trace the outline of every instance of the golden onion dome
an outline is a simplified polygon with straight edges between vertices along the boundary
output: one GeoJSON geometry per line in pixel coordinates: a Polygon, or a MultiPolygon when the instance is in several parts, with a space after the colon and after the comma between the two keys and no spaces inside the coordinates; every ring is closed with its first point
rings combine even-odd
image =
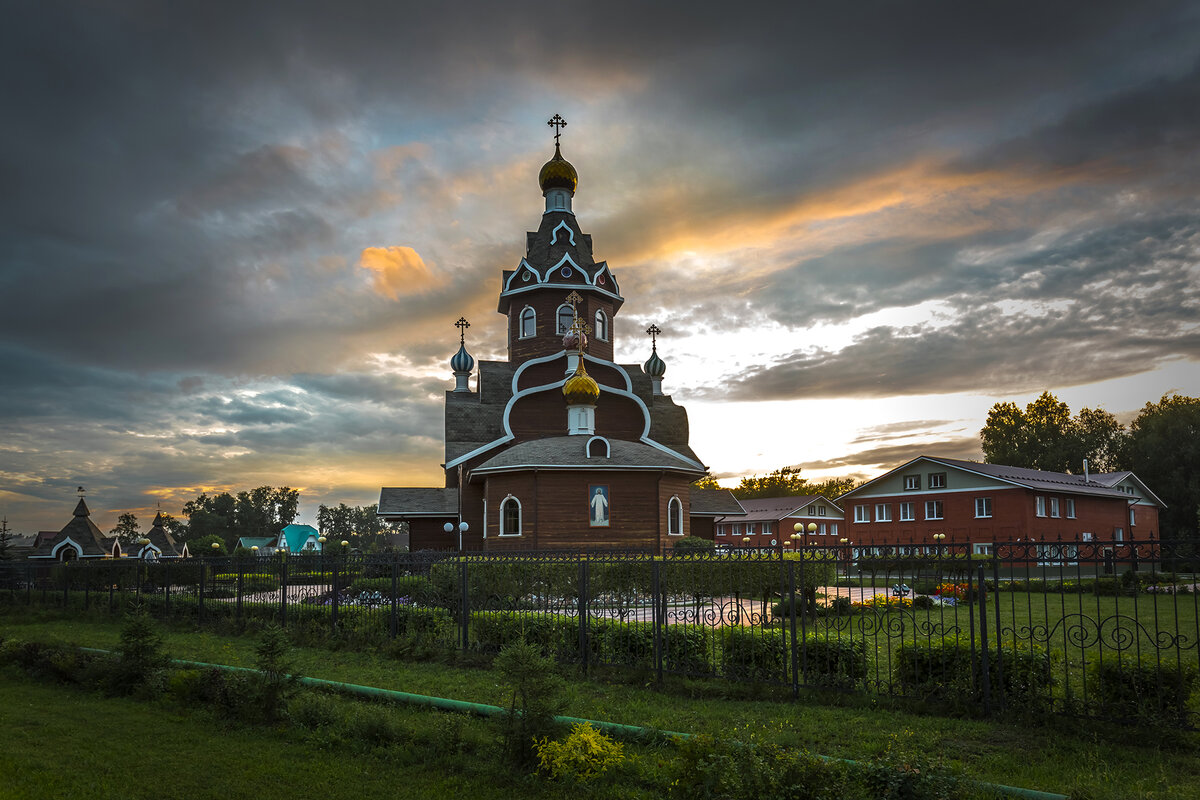
{"type": "Polygon", "coordinates": [[[561,156],[560,147],[556,144],[555,155],[542,166],[539,175],[539,183],[543,192],[553,188],[561,188],[568,189],[573,195],[578,185],[578,175],[572,164],[561,156]]]}
{"type": "Polygon", "coordinates": [[[564,384],[562,391],[568,405],[595,405],[600,393],[599,387],[595,380],[588,375],[581,358],[575,372],[564,384]]]}

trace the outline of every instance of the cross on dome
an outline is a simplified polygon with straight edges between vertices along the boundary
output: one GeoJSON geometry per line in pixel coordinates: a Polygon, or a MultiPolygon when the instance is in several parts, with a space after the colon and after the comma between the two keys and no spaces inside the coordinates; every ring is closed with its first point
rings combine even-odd
{"type": "Polygon", "coordinates": [[[464,317],[460,317],[459,320],[454,323],[455,327],[460,329],[460,344],[465,344],[465,330],[470,327],[470,323],[464,317]]]}
{"type": "Polygon", "coordinates": [[[652,350],[656,352],[656,336],[662,333],[661,329],[655,324],[651,324],[651,326],[647,328],[646,333],[652,337],[652,350]]]}
{"type": "Polygon", "coordinates": [[[567,123],[557,112],[548,122],[547,124],[555,128],[555,133],[554,135],[556,148],[559,144],[559,138],[561,134],[561,128],[565,127],[567,123]]]}

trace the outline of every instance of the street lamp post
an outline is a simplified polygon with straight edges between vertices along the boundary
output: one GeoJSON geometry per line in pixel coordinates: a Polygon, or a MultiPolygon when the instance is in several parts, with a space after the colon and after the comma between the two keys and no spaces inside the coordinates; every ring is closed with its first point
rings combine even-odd
{"type": "MultiPolygon", "coordinates": [[[[460,521],[457,526],[458,536],[458,549],[461,553],[463,549],[463,534],[469,530],[469,524],[464,521],[460,521]]],[[[455,523],[448,522],[443,526],[443,530],[447,533],[453,533],[456,529],[455,523]]]]}

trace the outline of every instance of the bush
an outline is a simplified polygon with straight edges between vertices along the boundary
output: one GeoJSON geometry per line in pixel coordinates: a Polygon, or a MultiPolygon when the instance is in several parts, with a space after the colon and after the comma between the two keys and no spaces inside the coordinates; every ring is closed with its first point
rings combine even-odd
{"type": "MultiPolygon", "coordinates": [[[[640,667],[648,669],[655,669],[654,642],[654,628],[652,623],[625,623],[609,620],[593,620],[591,625],[590,658],[598,654],[601,661],[608,664],[640,667]]],[[[663,668],[671,672],[693,675],[708,675],[713,672],[708,658],[712,633],[710,628],[703,626],[668,625],[661,627],[663,668]]]]}
{"type": "MultiPolygon", "coordinates": [[[[412,601],[424,597],[430,587],[429,581],[421,576],[402,575],[396,577],[396,598],[408,598],[412,601]]],[[[377,592],[385,598],[390,599],[392,591],[392,580],[390,576],[374,578],[357,578],[349,586],[349,593],[353,595],[359,595],[365,592],[377,592]]]]}
{"type": "Polygon", "coordinates": [[[495,659],[494,666],[500,675],[509,698],[507,713],[499,718],[502,746],[506,757],[518,765],[527,766],[533,762],[533,746],[536,739],[546,737],[554,728],[554,718],[561,710],[565,702],[563,695],[564,687],[562,680],[554,671],[552,662],[540,654],[537,647],[526,642],[518,641],[506,645],[495,659]]]}
{"type": "Polygon", "coordinates": [[[285,631],[274,624],[268,624],[256,648],[256,666],[259,671],[259,700],[258,707],[266,720],[274,721],[283,715],[288,699],[299,689],[299,676],[295,674],[294,666],[291,660],[292,647],[285,631]]]}
{"type": "MultiPolygon", "coordinates": [[[[895,677],[905,693],[933,701],[982,701],[982,691],[976,685],[972,648],[970,640],[948,637],[924,642],[902,644],[897,650],[895,664],[895,677]]],[[[1009,704],[1039,705],[1047,701],[1054,682],[1050,657],[1045,650],[1020,643],[1015,646],[1008,642],[998,655],[994,649],[989,652],[989,681],[993,702],[1003,701],[1009,704]]]]}
{"type": "Polygon", "coordinates": [[[715,547],[714,541],[697,536],[686,536],[675,541],[672,549],[679,552],[690,551],[713,551],[715,547]]]}
{"type": "Polygon", "coordinates": [[[850,688],[867,676],[868,668],[864,641],[812,636],[804,639],[800,665],[804,682],[809,685],[842,688],[850,688]]]}
{"type": "Polygon", "coordinates": [[[140,608],[127,615],[121,632],[117,652],[119,657],[111,677],[111,689],[117,693],[131,693],[145,686],[160,676],[170,663],[170,658],[162,651],[162,638],[150,617],[140,608]]]}
{"type": "Polygon", "coordinates": [[[789,657],[783,632],[778,630],[736,627],[723,629],[717,632],[721,647],[721,674],[727,677],[753,681],[786,682],[789,657]]]}
{"type": "Polygon", "coordinates": [[[1107,659],[1092,663],[1088,671],[1088,690],[1103,715],[1135,719],[1144,722],[1169,722],[1176,723],[1188,720],[1187,704],[1197,684],[1197,669],[1192,666],[1157,664],[1152,661],[1129,659],[1107,659]]]}
{"type": "Polygon", "coordinates": [[[827,762],[809,754],[772,744],[741,743],[719,740],[707,735],[700,735],[678,742],[679,757],[676,762],[669,797],[685,800],[763,800],[767,798],[787,798],[791,800],[835,800],[853,795],[847,767],[837,762],[827,762]]]}
{"type": "Polygon", "coordinates": [[[497,653],[511,643],[524,641],[535,647],[541,656],[564,659],[577,657],[578,651],[579,623],[575,619],[549,615],[522,614],[505,612],[478,612],[471,615],[470,626],[472,637],[478,647],[485,652],[497,653]]]}
{"type": "Polygon", "coordinates": [[[540,769],[553,779],[576,782],[585,782],[620,764],[623,758],[623,744],[614,741],[586,722],[574,725],[567,737],[562,742],[544,738],[537,743],[536,750],[540,769]]]}
{"type": "Polygon", "coordinates": [[[924,753],[903,751],[898,747],[897,738],[893,735],[885,751],[863,766],[863,778],[871,797],[877,800],[957,800],[965,795],[961,779],[947,769],[938,761],[932,761],[924,753]]]}

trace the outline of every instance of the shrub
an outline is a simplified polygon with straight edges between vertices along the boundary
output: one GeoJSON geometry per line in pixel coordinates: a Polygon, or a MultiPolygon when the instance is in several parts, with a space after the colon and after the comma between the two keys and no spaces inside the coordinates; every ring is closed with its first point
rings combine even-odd
{"type": "Polygon", "coordinates": [[[697,536],[686,536],[675,541],[673,547],[673,551],[713,551],[715,547],[714,541],[697,536]]]}
{"type": "Polygon", "coordinates": [[[526,766],[533,762],[533,746],[536,739],[547,736],[554,728],[554,718],[564,705],[562,680],[554,671],[552,662],[540,654],[536,646],[523,641],[509,643],[501,650],[494,663],[509,697],[507,713],[499,718],[502,745],[505,755],[518,765],[526,766]]]}
{"type": "Polygon", "coordinates": [[[857,640],[812,636],[804,639],[800,665],[805,683],[811,685],[844,688],[849,688],[863,679],[868,673],[865,644],[861,639],[857,640]]]}
{"type": "Polygon", "coordinates": [[[117,652],[119,657],[111,676],[111,689],[118,693],[131,693],[146,685],[159,676],[169,666],[170,658],[162,651],[162,639],[151,618],[139,607],[127,615],[120,636],[117,652]]]}
{"type": "Polygon", "coordinates": [[[292,647],[284,630],[273,624],[269,624],[264,630],[262,637],[256,648],[256,665],[259,671],[259,709],[267,721],[274,721],[283,715],[288,699],[299,689],[299,676],[295,674],[294,666],[291,660],[292,647]]]}
{"type": "Polygon", "coordinates": [[[536,748],[540,769],[552,779],[579,782],[585,782],[620,764],[623,758],[623,744],[614,741],[585,721],[573,726],[567,737],[560,742],[545,737],[537,743],[536,748]]]}
{"type": "Polygon", "coordinates": [[[863,778],[871,797],[880,800],[956,800],[965,795],[961,779],[938,762],[919,752],[910,752],[899,747],[897,737],[893,735],[885,751],[863,766],[863,778]]]}
{"type": "MultiPolygon", "coordinates": [[[[597,655],[605,663],[651,669],[655,667],[654,644],[654,628],[652,623],[626,623],[608,620],[592,620],[589,658],[597,655]]],[[[708,656],[712,633],[707,626],[668,625],[661,627],[663,668],[672,672],[695,675],[707,675],[713,672],[708,656]]]]}
{"type": "Polygon", "coordinates": [[[676,761],[669,796],[683,800],[762,800],[766,798],[787,798],[791,800],[833,800],[852,796],[848,768],[841,763],[823,761],[812,755],[771,744],[762,744],[731,742],[702,735],[677,742],[679,755],[676,761]]]}
{"type": "Polygon", "coordinates": [[[553,658],[563,658],[574,657],[578,652],[579,625],[577,621],[566,617],[498,612],[478,612],[471,615],[470,628],[475,643],[482,651],[495,653],[514,642],[525,641],[537,648],[540,655],[553,658]]]}
{"type": "MultiPolygon", "coordinates": [[[[947,637],[923,642],[901,644],[897,651],[895,662],[895,677],[906,693],[934,701],[982,701],[982,691],[976,686],[975,667],[971,642],[966,639],[947,637]]],[[[1037,705],[1047,701],[1053,682],[1051,659],[1045,650],[1024,644],[1007,643],[999,653],[992,649],[989,653],[989,678],[991,695],[994,701],[1037,705]]]]}
{"type": "Polygon", "coordinates": [[[913,608],[922,609],[932,609],[935,605],[933,598],[927,595],[922,594],[914,597],[912,603],[913,608]]]}
{"type": "Polygon", "coordinates": [[[747,680],[781,682],[786,680],[789,657],[783,632],[777,630],[735,627],[719,630],[717,635],[721,644],[721,673],[727,677],[747,680]]]}
{"type": "MultiPolygon", "coordinates": [[[[423,597],[430,585],[428,580],[421,576],[402,575],[396,577],[396,598],[409,598],[412,602],[423,597]]],[[[392,591],[392,580],[390,576],[373,578],[357,578],[349,586],[349,593],[353,595],[359,595],[365,592],[377,592],[385,598],[390,599],[392,591]]]]}
{"type": "Polygon", "coordinates": [[[1176,723],[1188,719],[1187,703],[1196,687],[1198,678],[1196,668],[1192,666],[1159,664],[1148,660],[1122,659],[1105,659],[1091,664],[1088,673],[1089,682],[1088,687],[1096,704],[1104,715],[1131,718],[1145,722],[1167,721],[1176,723]]]}

